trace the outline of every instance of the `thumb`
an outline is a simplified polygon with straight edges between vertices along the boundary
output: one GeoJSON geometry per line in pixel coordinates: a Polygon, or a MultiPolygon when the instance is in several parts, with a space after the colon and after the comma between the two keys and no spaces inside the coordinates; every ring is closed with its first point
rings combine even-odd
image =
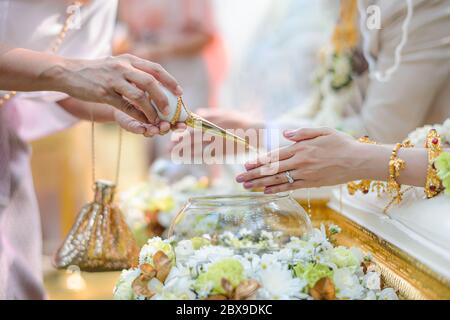
{"type": "Polygon", "coordinates": [[[289,140],[296,142],[313,139],[318,137],[321,136],[329,135],[329,134],[333,133],[333,129],[325,127],[321,127],[323,128],[303,128],[295,130],[288,130],[284,132],[284,136],[289,140]]]}

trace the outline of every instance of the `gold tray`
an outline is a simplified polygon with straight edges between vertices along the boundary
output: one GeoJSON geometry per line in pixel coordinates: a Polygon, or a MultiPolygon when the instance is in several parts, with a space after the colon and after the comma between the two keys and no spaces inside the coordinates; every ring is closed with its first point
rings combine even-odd
{"type": "MultiPolygon", "coordinates": [[[[311,200],[311,208],[312,206],[311,218],[314,226],[317,227],[322,223],[326,225],[333,223],[340,226],[343,231],[339,234],[334,236],[334,241],[336,245],[351,246],[358,247],[365,252],[370,252],[377,266],[381,272],[384,285],[398,290],[400,298],[411,300],[427,300],[450,299],[450,282],[438,274],[416,259],[407,254],[392,244],[382,239],[372,232],[350,220],[327,206],[327,200],[311,200]]],[[[299,201],[303,207],[307,207],[307,201],[299,201]]]]}

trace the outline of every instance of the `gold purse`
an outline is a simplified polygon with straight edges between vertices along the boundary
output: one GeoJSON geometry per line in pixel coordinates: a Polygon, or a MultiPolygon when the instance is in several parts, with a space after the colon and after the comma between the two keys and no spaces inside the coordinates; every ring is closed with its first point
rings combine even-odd
{"type": "Polygon", "coordinates": [[[113,202],[119,175],[122,136],[119,128],[119,147],[116,174],[116,183],[102,180],[95,181],[95,164],[94,123],[92,123],[92,155],[94,187],[94,201],[84,206],[78,216],[68,235],[54,257],[54,265],[60,269],[76,266],[83,271],[97,272],[102,271],[114,271],[126,269],[136,266],[138,262],[139,249],[131,231],[125,221],[121,211],[113,202]]]}

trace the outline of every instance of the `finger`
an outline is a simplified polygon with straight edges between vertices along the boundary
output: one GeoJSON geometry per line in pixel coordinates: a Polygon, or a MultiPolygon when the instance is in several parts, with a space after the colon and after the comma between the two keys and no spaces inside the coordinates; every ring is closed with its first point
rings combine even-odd
{"type": "Polygon", "coordinates": [[[155,104],[157,109],[165,115],[167,115],[169,112],[168,98],[161,89],[161,88],[157,80],[151,75],[136,69],[135,68],[134,72],[130,72],[125,76],[127,80],[135,84],[139,88],[149,94],[149,97],[147,97],[147,101],[149,101],[149,110],[154,113],[151,101],[155,104]]]}
{"type": "Polygon", "coordinates": [[[183,90],[174,77],[165,70],[161,65],[136,57],[131,63],[133,67],[134,67],[142,71],[151,75],[175,95],[180,97],[183,93],[183,90]]]}
{"type": "Polygon", "coordinates": [[[322,136],[328,135],[333,133],[333,129],[332,129],[325,127],[321,127],[323,128],[304,128],[296,130],[286,131],[284,132],[284,136],[288,139],[296,142],[313,139],[322,136]]]}
{"type": "Polygon", "coordinates": [[[148,137],[152,137],[156,135],[159,135],[160,133],[159,127],[156,126],[151,124],[148,124],[144,127],[146,127],[146,133],[145,131],[144,136],[148,137]]]}
{"type": "Polygon", "coordinates": [[[187,129],[187,125],[186,124],[182,122],[179,122],[174,125],[172,125],[172,130],[178,130],[183,131],[187,129]]]}
{"type": "Polygon", "coordinates": [[[171,129],[171,127],[170,123],[166,121],[162,121],[159,125],[159,127],[160,135],[164,135],[168,133],[171,129]]]}
{"type": "Polygon", "coordinates": [[[317,187],[319,186],[316,182],[310,181],[297,180],[292,184],[287,183],[285,184],[274,186],[270,186],[265,188],[264,191],[265,194],[272,194],[284,192],[298,189],[309,188],[317,187]]]}
{"type": "Polygon", "coordinates": [[[136,134],[144,134],[146,130],[144,125],[140,122],[132,118],[123,112],[118,111],[114,114],[116,122],[118,123],[120,127],[129,132],[136,134]]]}
{"type": "Polygon", "coordinates": [[[245,182],[243,185],[245,189],[251,189],[279,185],[287,183],[288,181],[286,174],[283,172],[270,176],[261,178],[245,182]]]}
{"type": "Polygon", "coordinates": [[[133,104],[139,107],[141,111],[145,114],[149,122],[153,124],[157,123],[158,117],[153,107],[151,106],[150,101],[147,95],[144,91],[130,83],[126,81],[121,81],[120,83],[114,86],[114,90],[119,94],[124,97],[128,100],[133,104]]]}
{"type": "Polygon", "coordinates": [[[145,114],[140,110],[129,102],[125,100],[122,96],[114,92],[106,99],[106,102],[114,107],[119,110],[140,122],[145,123],[149,122],[145,114]]]}
{"type": "Polygon", "coordinates": [[[291,157],[295,154],[295,152],[292,147],[293,146],[288,146],[290,147],[287,147],[275,150],[263,155],[258,157],[256,160],[252,160],[246,163],[245,166],[246,170],[251,170],[268,164],[287,159],[291,157]]]}
{"type": "Polygon", "coordinates": [[[240,183],[245,182],[250,182],[250,181],[264,177],[276,175],[276,174],[290,170],[297,169],[297,164],[296,166],[297,161],[291,158],[285,160],[268,164],[262,166],[248,171],[239,175],[235,180],[240,183]]]}

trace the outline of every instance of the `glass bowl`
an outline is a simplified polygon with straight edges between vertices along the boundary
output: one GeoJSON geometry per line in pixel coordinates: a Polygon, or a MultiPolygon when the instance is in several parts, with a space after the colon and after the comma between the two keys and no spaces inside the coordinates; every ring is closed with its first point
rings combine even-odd
{"type": "Polygon", "coordinates": [[[184,239],[203,238],[208,238],[213,241],[225,238],[235,242],[232,246],[236,247],[236,241],[239,241],[239,248],[244,251],[267,251],[278,250],[293,237],[301,238],[309,235],[312,231],[311,221],[303,208],[289,194],[267,195],[259,193],[236,195],[199,197],[191,198],[184,207],[173,220],[168,233],[168,237],[174,237],[175,241],[180,241],[184,239]],[[253,247],[255,243],[261,244],[257,247],[253,247]]]}

